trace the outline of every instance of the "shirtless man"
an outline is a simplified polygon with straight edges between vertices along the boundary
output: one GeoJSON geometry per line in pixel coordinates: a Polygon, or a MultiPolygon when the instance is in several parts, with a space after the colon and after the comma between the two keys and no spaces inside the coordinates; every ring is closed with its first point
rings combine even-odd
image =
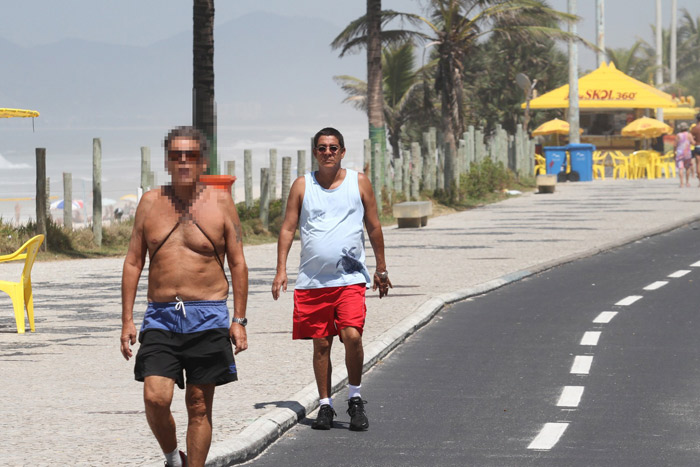
{"type": "Polygon", "coordinates": [[[369,425],[360,391],[364,355],[362,337],[366,314],[365,291],[371,283],[373,290],[379,289],[379,298],[386,296],[391,285],[386,268],[382,228],[379,220],[376,201],[370,181],[365,175],[340,166],[345,154],[343,135],[334,128],[324,128],[315,135],[313,153],[319,165],[318,171],[298,178],[292,185],[278,242],[277,271],[272,286],[272,296],[277,301],[281,289],[287,291],[286,262],[298,224],[302,248],[300,266],[294,292],[293,339],[313,339],[313,367],[319,395],[319,413],[312,425],[312,429],[327,430],[333,428],[333,420],[336,415],[331,397],[331,366],[330,352],[334,337],[338,334],[345,348],[345,359],[348,375],[348,414],[350,418],[350,431],[366,431],[369,425]],[[372,279],[365,265],[363,223],[366,229],[376,260],[376,269],[372,279]]]}
{"type": "Polygon", "coordinates": [[[248,271],[243,252],[241,224],[229,192],[202,185],[199,180],[207,165],[207,142],[203,134],[193,127],[177,127],[165,138],[166,166],[173,184],[146,192],[138,204],[128,252],[124,263],[122,281],[122,318],[121,353],[129,361],[137,334],[133,319],[133,308],[139,280],[147,252],[150,257],[148,279],[148,305],[138,338],[140,343],[135,365],[135,379],[144,382],[144,398],[147,421],[166,458],[166,466],[204,466],[211,442],[212,428],[212,405],[215,386],[237,380],[232,342],[236,353],[247,349],[246,318],[248,271]],[[178,450],[175,424],[170,408],[175,384],[184,389],[183,369],[187,376],[185,396],[188,416],[187,455],[178,450]],[[227,301],[229,286],[223,262],[226,258],[231,273],[234,305],[233,322],[228,322],[227,301]]]}

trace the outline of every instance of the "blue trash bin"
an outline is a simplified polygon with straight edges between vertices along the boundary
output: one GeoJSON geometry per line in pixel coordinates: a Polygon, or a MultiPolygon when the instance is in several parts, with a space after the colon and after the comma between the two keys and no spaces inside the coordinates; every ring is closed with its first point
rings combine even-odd
{"type": "Polygon", "coordinates": [[[543,150],[545,158],[546,168],[546,174],[551,175],[557,175],[561,172],[566,172],[566,152],[567,148],[564,146],[545,146],[543,150]]]}
{"type": "Polygon", "coordinates": [[[593,172],[592,168],[593,162],[593,153],[595,149],[595,146],[591,144],[568,144],[565,148],[569,151],[571,170],[569,176],[569,180],[576,181],[576,177],[580,181],[593,181],[593,172]]]}

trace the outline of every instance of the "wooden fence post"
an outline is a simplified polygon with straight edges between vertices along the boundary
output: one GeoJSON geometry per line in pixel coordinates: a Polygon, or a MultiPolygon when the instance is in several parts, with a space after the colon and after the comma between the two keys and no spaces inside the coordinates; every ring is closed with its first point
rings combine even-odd
{"type": "Polygon", "coordinates": [[[310,155],[311,153],[311,171],[314,172],[318,170],[318,161],[314,155],[313,148],[314,150],[314,139],[315,138],[311,137],[310,146],[311,150],[310,155]]]}
{"type": "Polygon", "coordinates": [[[244,149],[244,162],[245,192],[245,205],[248,210],[253,206],[253,191],[252,168],[252,150],[248,149],[244,149]]]}
{"type": "Polygon", "coordinates": [[[144,193],[152,187],[150,178],[151,170],[151,162],[150,147],[140,147],[141,155],[141,179],[140,186],[144,193]]]}
{"type": "Polygon", "coordinates": [[[269,156],[269,185],[270,201],[276,200],[277,186],[277,150],[275,149],[270,149],[269,156]]]}
{"type": "Polygon", "coordinates": [[[46,251],[48,242],[47,233],[47,225],[46,206],[47,202],[46,195],[46,148],[35,148],[36,162],[36,204],[37,230],[37,234],[42,234],[45,236],[45,240],[43,244],[43,250],[46,251]]]}
{"type": "Polygon", "coordinates": [[[260,202],[259,217],[265,230],[268,230],[269,226],[269,211],[270,193],[269,170],[268,168],[261,168],[260,195],[260,202]]]}
{"type": "Polygon", "coordinates": [[[298,150],[297,153],[297,177],[302,176],[306,174],[306,161],[305,150],[298,150]]]}
{"type": "MultiPolygon", "coordinates": [[[[226,164],[226,174],[235,177],[236,171],[235,164],[235,160],[233,161],[227,161],[226,164]]],[[[231,187],[231,195],[235,205],[235,182],[231,187]]]]}
{"type": "Polygon", "coordinates": [[[101,163],[102,159],[101,142],[101,138],[93,138],[93,210],[92,225],[95,245],[99,248],[102,244],[102,207],[101,174],[101,163]]]}
{"type": "Polygon", "coordinates": [[[63,200],[64,204],[63,209],[63,224],[66,229],[72,230],[72,174],[70,173],[63,172],[63,200]]]}
{"type": "Polygon", "coordinates": [[[282,203],[282,216],[285,215],[287,203],[291,185],[291,173],[292,157],[282,157],[282,182],[281,191],[282,203]]]}

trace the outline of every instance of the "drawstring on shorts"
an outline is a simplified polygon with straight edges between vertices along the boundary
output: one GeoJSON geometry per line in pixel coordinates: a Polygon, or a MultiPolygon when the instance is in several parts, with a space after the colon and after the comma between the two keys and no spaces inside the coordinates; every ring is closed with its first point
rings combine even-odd
{"type": "Polygon", "coordinates": [[[182,311],[184,319],[185,317],[186,319],[186,310],[185,305],[182,299],[178,296],[175,297],[175,298],[177,302],[174,308],[178,311],[182,311]]]}

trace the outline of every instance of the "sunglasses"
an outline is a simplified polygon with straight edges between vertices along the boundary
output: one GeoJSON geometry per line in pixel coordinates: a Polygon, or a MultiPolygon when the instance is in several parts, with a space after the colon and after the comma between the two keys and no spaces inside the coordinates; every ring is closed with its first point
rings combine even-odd
{"type": "Polygon", "coordinates": [[[201,154],[200,151],[190,150],[168,150],[168,157],[169,161],[174,162],[182,162],[184,156],[184,162],[195,162],[199,159],[201,154]]]}
{"type": "Polygon", "coordinates": [[[328,146],[324,145],[320,145],[316,147],[316,150],[321,153],[325,153],[327,149],[332,153],[336,153],[339,151],[340,147],[336,145],[332,145],[328,146]]]}

